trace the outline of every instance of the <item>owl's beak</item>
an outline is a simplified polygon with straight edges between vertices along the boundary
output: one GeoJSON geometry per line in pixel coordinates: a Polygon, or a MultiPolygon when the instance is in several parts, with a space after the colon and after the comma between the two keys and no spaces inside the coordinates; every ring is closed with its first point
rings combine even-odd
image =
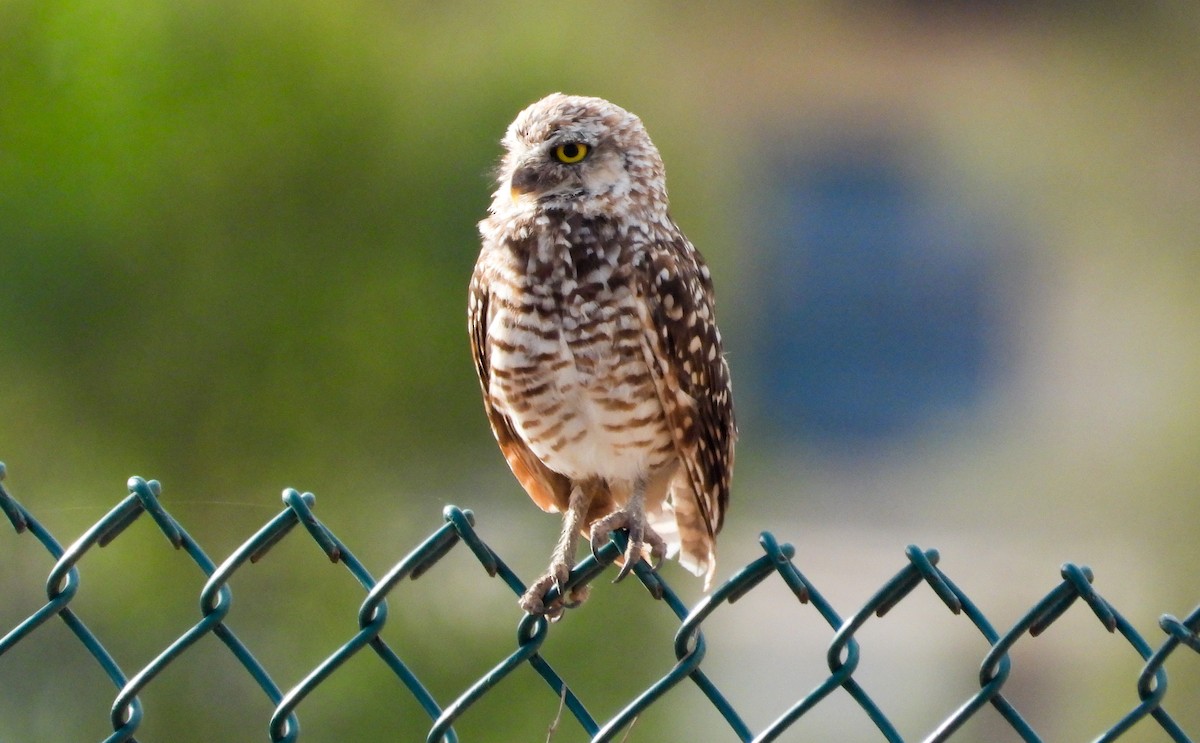
{"type": "Polygon", "coordinates": [[[514,202],[519,201],[522,196],[532,193],[536,190],[538,177],[536,171],[530,168],[518,168],[511,177],[510,182],[510,195],[514,202]]]}

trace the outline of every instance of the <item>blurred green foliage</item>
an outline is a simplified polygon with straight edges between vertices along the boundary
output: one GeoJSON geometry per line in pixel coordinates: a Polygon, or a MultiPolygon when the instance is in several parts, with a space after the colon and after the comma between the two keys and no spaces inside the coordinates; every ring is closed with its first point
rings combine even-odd
{"type": "Polygon", "coordinates": [[[515,96],[510,90],[477,100],[470,89],[449,90],[447,77],[472,77],[470,59],[459,70],[430,68],[455,59],[430,49],[438,13],[407,14],[376,5],[130,2],[17,4],[7,7],[4,75],[3,250],[5,354],[18,379],[38,371],[37,393],[56,398],[85,438],[99,431],[139,452],[140,466],[200,485],[244,473],[246,458],[278,464],[267,480],[336,468],[343,462],[393,463],[416,443],[450,444],[477,414],[462,344],[462,283],[474,258],[474,223],[485,203],[484,174],[515,96]]]}

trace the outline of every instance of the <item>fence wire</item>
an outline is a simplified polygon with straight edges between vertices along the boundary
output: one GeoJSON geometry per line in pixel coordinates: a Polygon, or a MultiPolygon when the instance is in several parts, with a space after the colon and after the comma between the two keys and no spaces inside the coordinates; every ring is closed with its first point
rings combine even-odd
{"type": "MultiPolygon", "coordinates": [[[[427,742],[457,743],[454,721],[519,668],[528,665],[544,680],[548,691],[593,742],[618,740],[638,716],[684,680],[696,685],[728,725],[730,740],[771,742],[840,688],[848,694],[888,742],[903,741],[895,726],[854,676],[861,656],[855,634],[873,616],[882,617],[919,586],[927,585],[954,615],[964,615],[990,645],[979,668],[979,689],[924,739],[946,741],[979,711],[990,704],[1024,742],[1043,740],[1002,692],[1013,666],[1009,650],[1026,635],[1037,636],[1081,599],[1108,632],[1122,637],[1145,660],[1134,685],[1137,697],[1122,718],[1094,740],[1113,741],[1147,718],[1175,741],[1192,741],[1164,706],[1168,685],[1165,663],[1181,646],[1200,654],[1200,605],[1182,620],[1165,613],[1158,622],[1166,637],[1155,647],[1094,589],[1092,570],[1069,562],[1061,567],[1062,580],[1005,632],[997,631],[967,595],[938,567],[939,552],[908,546],[906,565],[851,616],[843,618],[793,563],[794,548],[765,531],[760,535],[761,555],[692,607],[686,606],[661,576],[639,561],[634,574],[681,622],[674,636],[675,665],[668,673],[635,696],[609,720],[597,720],[556,669],[538,652],[551,629],[546,619],[525,615],[519,623],[514,651],[444,707],[380,635],[387,620],[387,596],[402,580],[419,578],[454,548],[466,548],[491,576],[504,582],[519,597],[527,586],[477,534],[473,512],[453,506],[444,508],[442,525],[378,580],[313,513],[314,495],[289,489],[283,493],[284,509],[217,565],[163,506],[159,482],[135,477],[128,479],[129,495],[66,548],[4,488],[5,466],[0,461],[0,507],[18,534],[33,536],[56,561],[46,580],[47,602],[0,638],[0,657],[58,616],[117,689],[110,715],[112,731],[105,742],[133,741],[144,714],[139,694],[207,634],[218,638],[275,707],[266,730],[272,742],[296,741],[301,734],[298,709],[307,697],[357,653],[369,647],[392,671],[430,719],[427,742]],[[344,565],[367,593],[357,613],[359,631],[286,692],[265,667],[225,623],[232,599],[230,577],[248,562],[257,561],[298,526],[334,561],[344,565]],[[184,551],[209,578],[200,593],[201,619],[134,674],[128,675],[70,605],[80,587],[79,563],[92,548],[109,544],[145,512],[176,549],[184,551]],[[813,607],[835,633],[827,651],[828,677],[763,729],[754,733],[702,667],[707,645],[701,629],[707,619],[769,579],[782,580],[798,602],[813,607]]],[[[594,580],[624,551],[625,534],[618,531],[608,545],[580,562],[564,590],[594,580]]],[[[1195,688],[1173,697],[1191,706],[1200,698],[1195,688]]]]}

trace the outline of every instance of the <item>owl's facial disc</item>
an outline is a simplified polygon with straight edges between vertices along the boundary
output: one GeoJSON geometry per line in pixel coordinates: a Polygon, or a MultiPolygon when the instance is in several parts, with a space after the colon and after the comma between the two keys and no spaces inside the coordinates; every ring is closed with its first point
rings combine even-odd
{"type": "Polygon", "coordinates": [[[593,163],[596,145],[577,135],[564,136],[561,132],[532,148],[516,165],[509,178],[510,196],[516,204],[528,199],[549,206],[563,206],[591,193],[604,184],[594,183],[593,163]]]}

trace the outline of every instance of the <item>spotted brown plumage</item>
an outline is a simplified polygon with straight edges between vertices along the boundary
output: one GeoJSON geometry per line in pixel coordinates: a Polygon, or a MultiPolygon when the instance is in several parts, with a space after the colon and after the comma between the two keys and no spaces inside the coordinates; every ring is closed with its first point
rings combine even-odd
{"type": "Polygon", "coordinates": [[[524,609],[558,618],[564,606],[583,599],[586,588],[547,606],[542,600],[551,585],[563,586],[573,564],[577,534],[586,534],[599,547],[616,527],[629,529],[629,546],[618,580],[647,552],[655,559],[677,554],[681,564],[711,583],[715,568],[715,543],[728,501],[736,435],[728,368],[714,314],[712,281],[706,264],[669,215],[662,160],[637,117],[606,100],[553,94],[523,110],[509,128],[489,216],[479,223],[483,244],[469,288],[468,314],[471,345],[489,422],[504,456],[520,484],[543,510],[564,513],[563,530],[547,573],[521,598],[524,609]]]}

